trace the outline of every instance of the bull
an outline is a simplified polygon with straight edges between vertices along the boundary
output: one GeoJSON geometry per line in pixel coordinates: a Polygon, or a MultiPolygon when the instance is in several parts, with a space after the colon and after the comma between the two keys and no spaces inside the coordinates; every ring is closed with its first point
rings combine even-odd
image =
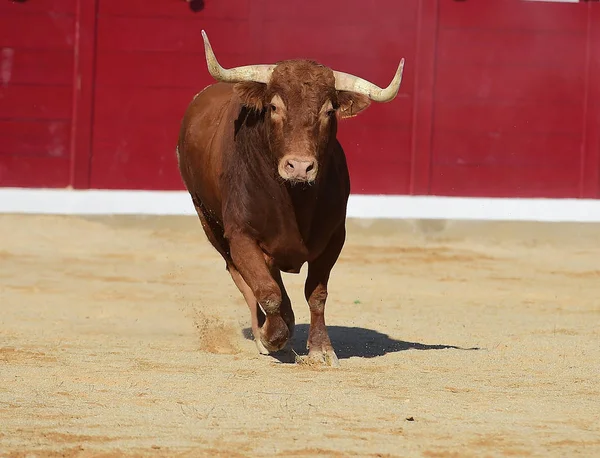
{"type": "Polygon", "coordinates": [[[282,281],[281,272],[298,273],[303,265],[309,263],[304,291],[310,311],[310,324],[307,342],[309,360],[333,366],[340,365],[326,329],[325,311],[330,273],[337,261],[346,239],[346,214],[350,188],[350,180],[344,150],[336,137],[339,120],[355,116],[367,108],[371,102],[389,102],[396,97],[401,83],[404,62],[402,58],[390,86],[383,89],[359,77],[334,70],[310,60],[288,60],[269,65],[254,65],[225,69],[218,63],[206,33],[202,31],[208,70],[216,82],[197,94],[187,108],[182,119],[177,148],[179,170],[208,240],[224,259],[228,272],[250,308],[252,331],[258,351],[265,355],[283,349],[294,333],[295,319],[290,300],[282,281]]]}

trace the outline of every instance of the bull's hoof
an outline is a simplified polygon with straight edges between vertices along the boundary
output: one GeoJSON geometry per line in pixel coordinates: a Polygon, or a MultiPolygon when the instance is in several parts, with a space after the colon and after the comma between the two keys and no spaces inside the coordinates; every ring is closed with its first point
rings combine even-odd
{"type": "Polygon", "coordinates": [[[254,338],[257,349],[260,355],[269,355],[269,350],[265,347],[260,338],[260,335],[255,335],[254,338]]]}
{"type": "Polygon", "coordinates": [[[259,340],[264,348],[270,353],[278,351],[285,347],[290,338],[290,332],[287,325],[280,315],[273,315],[267,317],[263,326],[260,330],[259,340]]]}
{"type": "Polygon", "coordinates": [[[311,365],[328,366],[336,368],[339,368],[340,366],[339,360],[335,352],[331,347],[327,349],[311,349],[306,357],[297,357],[297,363],[311,365]]]}

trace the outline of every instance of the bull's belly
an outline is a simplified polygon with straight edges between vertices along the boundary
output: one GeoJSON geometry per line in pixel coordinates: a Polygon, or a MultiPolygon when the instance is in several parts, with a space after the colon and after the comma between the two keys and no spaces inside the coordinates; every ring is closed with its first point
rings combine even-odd
{"type": "Polygon", "coordinates": [[[303,264],[291,266],[287,265],[281,265],[283,266],[277,265],[277,266],[282,272],[289,273],[297,274],[301,272],[300,271],[304,263],[301,263],[303,264]]]}
{"type": "Polygon", "coordinates": [[[304,250],[292,250],[294,251],[276,252],[268,256],[273,265],[283,272],[288,273],[299,273],[304,264],[309,261],[308,253],[304,250]]]}
{"type": "Polygon", "coordinates": [[[330,237],[319,237],[316,241],[311,239],[311,243],[307,244],[298,241],[299,237],[293,239],[290,237],[286,239],[283,238],[276,243],[267,244],[262,242],[261,247],[270,262],[283,272],[298,274],[305,263],[309,263],[315,260],[324,252],[327,247],[330,237]]]}

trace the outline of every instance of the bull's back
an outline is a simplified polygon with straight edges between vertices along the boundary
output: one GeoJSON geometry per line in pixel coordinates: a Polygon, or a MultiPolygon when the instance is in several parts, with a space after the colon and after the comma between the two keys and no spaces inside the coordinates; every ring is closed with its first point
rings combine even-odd
{"type": "Polygon", "coordinates": [[[232,109],[233,85],[226,83],[216,83],[206,88],[197,95],[189,105],[182,120],[178,144],[178,159],[181,175],[186,187],[194,199],[199,199],[211,212],[220,216],[221,212],[221,194],[219,179],[222,169],[222,155],[227,146],[227,142],[233,141],[233,133],[229,132],[233,127],[232,109]]]}

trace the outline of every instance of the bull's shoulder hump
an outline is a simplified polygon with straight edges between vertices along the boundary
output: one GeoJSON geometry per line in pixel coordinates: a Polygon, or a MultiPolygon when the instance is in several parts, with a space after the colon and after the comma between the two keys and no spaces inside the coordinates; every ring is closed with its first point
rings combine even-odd
{"type": "Polygon", "coordinates": [[[219,82],[210,85],[206,87],[195,95],[192,100],[193,103],[198,101],[209,100],[224,100],[222,101],[230,100],[234,95],[233,89],[234,85],[230,83],[225,83],[219,82]]]}

